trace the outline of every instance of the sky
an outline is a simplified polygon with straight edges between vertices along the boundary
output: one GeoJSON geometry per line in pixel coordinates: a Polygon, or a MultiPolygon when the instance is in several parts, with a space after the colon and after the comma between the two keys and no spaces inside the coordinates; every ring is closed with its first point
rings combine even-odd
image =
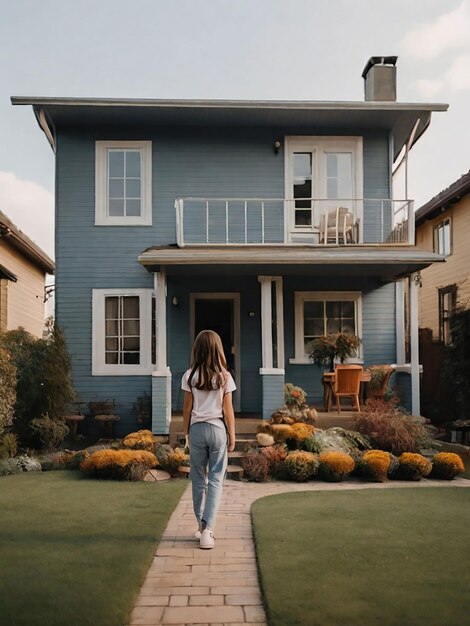
{"type": "Polygon", "coordinates": [[[0,210],[53,257],[54,183],[54,155],[34,117],[31,107],[12,107],[10,96],[65,96],[72,97],[327,100],[363,101],[364,97],[362,71],[370,56],[397,55],[398,102],[443,102],[451,105],[447,113],[434,113],[430,127],[410,153],[409,195],[419,207],[470,169],[470,0],[301,0],[40,0],[0,0],[0,210]]]}

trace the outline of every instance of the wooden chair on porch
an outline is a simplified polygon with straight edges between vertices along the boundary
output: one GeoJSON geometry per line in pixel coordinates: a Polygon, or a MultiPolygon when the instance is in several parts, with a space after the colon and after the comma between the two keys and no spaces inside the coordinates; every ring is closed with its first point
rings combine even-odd
{"type": "Polygon", "coordinates": [[[337,365],[335,372],[334,394],[336,398],[337,411],[341,414],[341,398],[345,397],[350,399],[353,407],[359,412],[360,408],[359,398],[361,379],[363,372],[363,367],[359,365],[337,365]]]}
{"type": "Polygon", "coordinates": [[[356,243],[355,231],[354,216],[347,208],[339,206],[320,217],[320,243],[326,244],[331,243],[339,244],[356,243]]]}

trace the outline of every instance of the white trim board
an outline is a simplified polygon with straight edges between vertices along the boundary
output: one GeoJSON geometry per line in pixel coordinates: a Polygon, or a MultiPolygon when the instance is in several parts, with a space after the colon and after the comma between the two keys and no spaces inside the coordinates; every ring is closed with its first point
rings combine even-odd
{"type": "Polygon", "coordinates": [[[118,226],[139,226],[152,224],[152,141],[95,141],[95,225],[118,226]],[[108,196],[107,187],[108,175],[108,149],[120,149],[139,149],[141,156],[141,216],[108,216],[108,196]]]}
{"type": "Polygon", "coordinates": [[[152,374],[153,368],[151,354],[151,342],[152,334],[151,325],[153,289],[117,288],[115,289],[92,289],[92,376],[116,376],[143,375],[152,374]],[[140,300],[139,310],[140,314],[140,364],[135,365],[105,364],[105,298],[109,296],[139,296],[140,300]]]}

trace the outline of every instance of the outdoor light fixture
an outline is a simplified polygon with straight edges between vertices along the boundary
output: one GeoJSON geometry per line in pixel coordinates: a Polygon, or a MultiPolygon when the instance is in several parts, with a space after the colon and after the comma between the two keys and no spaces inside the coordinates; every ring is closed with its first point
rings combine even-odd
{"type": "Polygon", "coordinates": [[[175,294],[175,296],[173,296],[172,300],[172,304],[174,307],[178,307],[179,303],[178,298],[175,294]]]}
{"type": "Polygon", "coordinates": [[[279,140],[275,140],[273,146],[274,154],[278,154],[280,150],[281,146],[281,142],[279,140]]]}

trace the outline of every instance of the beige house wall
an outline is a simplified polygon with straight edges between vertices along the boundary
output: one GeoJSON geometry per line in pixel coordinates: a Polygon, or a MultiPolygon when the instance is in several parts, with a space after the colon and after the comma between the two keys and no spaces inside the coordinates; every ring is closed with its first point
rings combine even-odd
{"type": "MultiPolygon", "coordinates": [[[[44,319],[44,294],[45,276],[43,271],[30,261],[2,238],[0,242],[0,264],[4,266],[18,278],[16,282],[6,280],[6,326],[5,330],[13,330],[20,326],[37,337],[41,337],[45,328],[44,319]]],[[[1,298],[2,307],[4,308],[4,292],[2,289],[1,298]]]]}
{"type": "Polygon", "coordinates": [[[437,217],[418,226],[416,230],[416,242],[418,247],[433,251],[433,236],[434,228],[438,223],[447,218],[451,219],[451,253],[444,263],[435,263],[421,272],[422,278],[422,287],[419,291],[420,306],[419,319],[419,327],[432,329],[434,338],[439,339],[439,306],[438,289],[455,284],[457,285],[457,300],[460,305],[470,306],[470,195],[466,195],[462,200],[443,212],[437,217]]]}

